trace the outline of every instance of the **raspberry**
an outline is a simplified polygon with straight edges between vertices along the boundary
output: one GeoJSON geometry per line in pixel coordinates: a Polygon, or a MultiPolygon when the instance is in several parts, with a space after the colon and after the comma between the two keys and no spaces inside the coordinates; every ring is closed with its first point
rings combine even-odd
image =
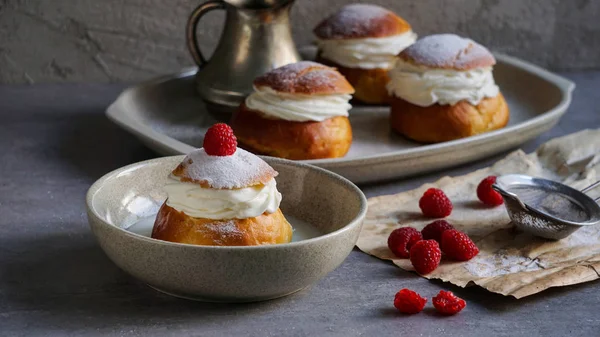
{"type": "Polygon", "coordinates": [[[423,195],[419,201],[419,206],[425,216],[435,218],[442,218],[447,216],[451,214],[453,207],[451,202],[442,190],[433,188],[429,188],[423,195]]]}
{"type": "Polygon", "coordinates": [[[503,199],[500,193],[492,189],[492,185],[496,182],[496,176],[488,176],[480,182],[477,188],[477,195],[480,201],[487,205],[492,206],[497,206],[503,204],[503,199]]]}
{"type": "Polygon", "coordinates": [[[441,290],[437,296],[433,297],[432,301],[435,309],[439,312],[445,315],[453,315],[461,311],[466,306],[466,302],[462,299],[454,295],[452,292],[448,291],[441,290]]]}
{"type": "Polygon", "coordinates": [[[432,239],[436,241],[441,244],[442,233],[446,230],[453,229],[455,228],[445,220],[436,220],[423,228],[421,232],[423,239],[427,240],[432,239]]]}
{"type": "Polygon", "coordinates": [[[210,127],[206,132],[203,143],[203,148],[208,155],[215,156],[226,156],[233,155],[237,148],[237,139],[233,133],[233,131],[229,125],[222,123],[217,123],[210,127]]]}
{"type": "Polygon", "coordinates": [[[469,260],[478,254],[479,250],[475,243],[470,239],[468,235],[455,229],[447,230],[442,233],[441,247],[443,252],[451,259],[459,261],[465,261],[469,260]]]}
{"type": "Polygon", "coordinates": [[[418,241],[422,240],[422,236],[419,231],[411,227],[404,227],[393,230],[390,234],[388,238],[388,246],[391,251],[398,257],[403,258],[408,258],[410,255],[409,251],[413,244],[418,241]]]}
{"type": "Polygon", "coordinates": [[[395,296],[394,301],[394,306],[401,312],[407,314],[414,314],[418,313],[422,311],[428,299],[422,297],[417,293],[409,289],[404,288],[400,290],[395,296]]]}
{"type": "Polygon", "coordinates": [[[434,240],[421,240],[414,244],[410,250],[410,260],[413,266],[418,273],[423,275],[431,272],[437,268],[441,260],[441,252],[438,243],[434,240]]]}

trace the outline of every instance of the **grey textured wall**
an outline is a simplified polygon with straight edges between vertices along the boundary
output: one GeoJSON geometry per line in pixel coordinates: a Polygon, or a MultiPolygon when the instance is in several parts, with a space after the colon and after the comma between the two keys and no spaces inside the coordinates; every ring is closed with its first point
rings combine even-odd
{"type": "MultiPolygon", "coordinates": [[[[188,12],[201,1],[178,0],[0,0],[0,83],[68,82],[87,81],[101,82],[114,81],[136,81],[171,72],[192,64],[184,45],[184,27],[188,12]]],[[[408,20],[419,35],[441,32],[453,32],[471,37],[495,50],[511,54],[554,69],[577,69],[600,68],[600,0],[372,0],[394,10],[408,20]]],[[[311,28],[322,18],[350,0],[298,0],[292,11],[295,38],[298,45],[306,44],[312,40],[311,28]]],[[[201,26],[200,37],[208,51],[213,49],[220,33],[223,14],[209,14],[201,26]]]]}

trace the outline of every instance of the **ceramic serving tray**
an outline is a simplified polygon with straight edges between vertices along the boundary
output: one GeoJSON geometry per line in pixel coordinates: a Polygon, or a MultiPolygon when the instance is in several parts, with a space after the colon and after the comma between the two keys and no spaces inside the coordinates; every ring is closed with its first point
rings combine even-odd
{"type": "MultiPolygon", "coordinates": [[[[515,147],[537,136],[553,127],[568,108],[575,85],[570,81],[534,65],[509,56],[496,54],[497,64],[494,69],[494,77],[508,103],[511,113],[509,125],[503,129],[463,139],[436,144],[425,145],[410,141],[391,132],[388,122],[389,107],[379,106],[356,106],[349,112],[353,131],[353,143],[349,152],[344,158],[303,161],[335,172],[356,183],[371,182],[399,178],[458,165],[483,158],[515,147]]],[[[201,147],[204,133],[215,121],[207,112],[202,100],[196,95],[194,83],[195,67],[139,85],[126,89],[107,110],[107,117],[136,136],[149,147],[163,155],[186,154],[196,147],[201,147]]]]}

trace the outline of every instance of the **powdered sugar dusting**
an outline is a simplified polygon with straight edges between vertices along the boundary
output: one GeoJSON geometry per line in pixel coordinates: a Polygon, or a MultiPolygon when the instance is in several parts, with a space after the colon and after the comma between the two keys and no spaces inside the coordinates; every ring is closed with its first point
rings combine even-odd
{"type": "Polygon", "coordinates": [[[381,20],[390,15],[395,15],[394,13],[380,6],[368,4],[352,4],[343,7],[336,13],[328,17],[315,28],[314,33],[321,38],[332,39],[365,37],[369,37],[378,29],[381,24],[381,20]]]}
{"type": "Polygon", "coordinates": [[[187,155],[181,164],[183,168],[183,177],[190,179],[197,182],[205,182],[213,188],[222,189],[226,189],[241,188],[266,182],[278,174],[265,161],[255,155],[240,148],[231,156],[209,156],[202,148],[193,151],[187,155]]]}
{"type": "Polygon", "coordinates": [[[401,55],[413,60],[418,64],[430,67],[453,67],[459,69],[464,69],[473,68],[473,64],[477,64],[480,66],[490,66],[495,64],[495,60],[488,49],[470,39],[461,37],[453,34],[439,34],[435,35],[426,36],[404,50],[401,55]],[[489,59],[488,64],[479,64],[489,59]]]}
{"type": "Polygon", "coordinates": [[[203,227],[209,232],[213,235],[215,244],[222,244],[225,242],[237,241],[231,239],[241,239],[243,236],[243,234],[238,228],[234,221],[229,221],[225,222],[217,222],[205,224],[203,227]]]}
{"type": "Polygon", "coordinates": [[[299,61],[301,62],[291,63],[274,69],[265,74],[273,75],[279,77],[284,77],[296,74],[296,75],[300,73],[307,68],[314,67],[325,67],[321,64],[316,62],[310,61],[299,61]]]}
{"type": "Polygon", "coordinates": [[[549,215],[565,220],[577,222],[583,222],[589,219],[589,216],[581,206],[562,194],[549,189],[542,188],[522,187],[516,187],[514,188],[510,188],[510,192],[517,194],[522,201],[529,206],[549,215]]]}
{"type": "Polygon", "coordinates": [[[305,74],[299,78],[297,84],[301,86],[327,87],[334,88],[338,77],[341,76],[335,72],[331,70],[326,70],[324,71],[310,72],[305,74]]]}
{"type": "Polygon", "coordinates": [[[277,91],[292,93],[298,92],[303,93],[309,91],[304,89],[313,87],[326,88],[334,89],[338,81],[343,77],[334,69],[312,61],[302,61],[295,63],[289,64],[272,70],[255,79],[254,85],[258,87],[263,86],[267,86],[277,91]]]}
{"type": "Polygon", "coordinates": [[[464,264],[464,268],[469,271],[473,275],[479,277],[492,277],[526,271],[533,271],[542,269],[535,259],[531,259],[526,257],[511,255],[506,252],[499,252],[493,255],[479,255],[464,264]]]}

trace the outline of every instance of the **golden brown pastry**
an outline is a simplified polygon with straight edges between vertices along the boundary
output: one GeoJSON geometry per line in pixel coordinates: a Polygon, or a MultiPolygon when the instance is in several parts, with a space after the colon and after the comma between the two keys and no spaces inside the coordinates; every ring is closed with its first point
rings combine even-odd
{"type": "Polygon", "coordinates": [[[157,239],[174,242],[199,245],[236,246],[243,246],[286,243],[290,242],[292,237],[292,229],[279,208],[272,214],[265,213],[256,217],[243,219],[215,220],[191,217],[163,203],[158,215],[152,237],[157,239]]]}
{"type": "Polygon", "coordinates": [[[352,132],[350,123],[347,117],[351,105],[348,103],[354,90],[344,77],[334,69],[317,63],[304,61],[280,67],[257,78],[254,82],[255,92],[249,95],[232,117],[231,124],[241,146],[255,153],[296,160],[343,157],[349,150],[352,140],[352,132]]]}
{"type": "Polygon", "coordinates": [[[486,48],[469,39],[449,34],[426,36],[399,54],[395,67],[390,72],[390,81],[387,86],[391,96],[391,126],[394,130],[411,139],[426,143],[435,143],[467,137],[502,128],[509,122],[509,109],[503,96],[494,81],[492,69],[495,64],[495,58],[486,48]]]}
{"type": "MultiPolygon", "coordinates": [[[[205,137],[205,147],[191,152],[172,173],[170,177],[171,182],[164,187],[168,197],[158,212],[152,234],[152,238],[172,242],[201,245],[228,246],[240,246],[274,244],[291,242],[292,236],[292,228],[280,210],[281,194],[277,191],[275,177],[278,173],[260,158],[242,149],[235,149],[235,153],[227,155],[207,153],[205,137]]],[[[224,139],[216,137],[217,141],[224,139]]],[[[229,136],[235,138],[231,132],[229,136]]]]}
{"type": "Polygon", "coordinates": [[[336,68],[342,73],[355,88],[354,98],[364,103],[375,104],[388,104],[389,98],[386,88],[389,78],[387,72],[393,65],[397,54],[405,48],[414,43],[417,37],[407,22],[396,14],[384,8],[375,5],[365,4],[353,4],[342,7],[339,11],[322,21],[314,30],[319,48],[317,61],[336,68]]]}

